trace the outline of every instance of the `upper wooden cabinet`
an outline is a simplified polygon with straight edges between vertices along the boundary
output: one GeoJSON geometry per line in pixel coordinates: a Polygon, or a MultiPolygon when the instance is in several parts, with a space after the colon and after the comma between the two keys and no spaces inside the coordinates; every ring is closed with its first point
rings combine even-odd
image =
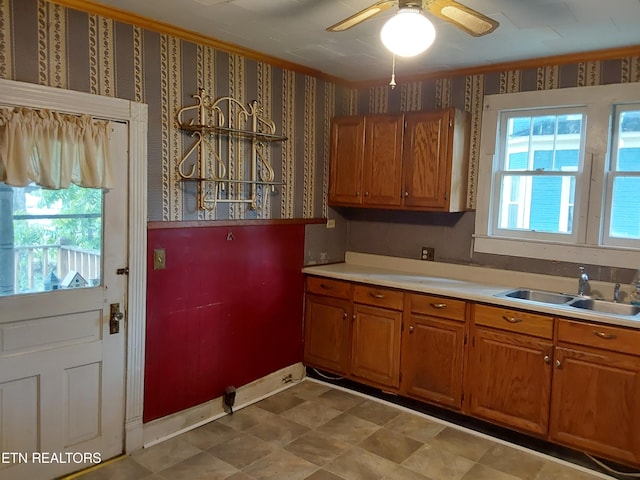
{"type": "Polygon", "coordinates": [[[435,112],[408,113],[403,115],[373,115],[335,118],[332,123],[330,169],[329,201],[331,205],[454,212],[465,210],[468,144],[468,115],[464,112],[451,108],[446,110],[435,112]]]}
{"type": "Polygon", "coordinates": [[[356,205],[361,203],[362,178],[364,151],[364,117],[358,116],[356,117],[343,117],[333,119],[331,127],[330,177],[329,188],[329,201],[337,204],[356,205]]]}
{"type": "Polygon", "coordinates": [[[332,133],[329,200],[334,204],[375,206],[400,205],[401,201],[400,191],[403,120],[402,116],[384,115],[370,115],[372,116],[341,117],[334,119],[332,123],[332,133]]]}
{"type": "Polygon", "coordinates": [[[452,108],[438,112],[406,114],[402,161],[403,167],[402,177],[403,193],[403,204],[405,208],[452,212],[465,210],[466,202],[467,174],[468,136],[467,132],[468,114],[452,108]]]}

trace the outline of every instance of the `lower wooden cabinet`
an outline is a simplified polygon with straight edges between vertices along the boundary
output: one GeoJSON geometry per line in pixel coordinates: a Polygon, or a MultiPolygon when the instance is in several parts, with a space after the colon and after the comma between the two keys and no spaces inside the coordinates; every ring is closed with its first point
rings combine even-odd
{"type": "Polygon", "coordinates": [[[560,320],[558,331],[560,345],[556,349],[551,411],[550,438],[556,442],[627,463],[640,465],[640,357],[619,352],[640,352],[640,331],[591,324],[560,320]]]}
{"type": "Polygon", "coordinates": [[[462,402],[463,363],[465,338],[466,301],[423,294],[409,294],[405,316],[405,325],[402,342],[402,366],[401,393],[410,397],[459,410],[462,402]]]}
{"type": "Polygon", "coordinates": [[[497,332],[479,328],[474,331],[469,357],[469,373],[468,377],[469,409],[472,415],[525,431],[541,435],[547,434],[552,371],[551,365],[545,360],[552,353],[553,347],[552,342],[517,334],[497,332]]]}
{"type": "Polygon", "coordinates": [[[632,466],[640,467],[640,329],[555,318],[547,315],[482,304],[467,305],[465,301],[327,279],[308,277],[305,314],[304,360],[306,364],[379,388],[462,412],[475,417],[632,466]]]}
{"type": "Polygon", "coordinates": [[[304,360],[307,365],[318,368],[379,387],[395,390],[399,387],[400,369],[400,354],[402,319],[402,309],[404,302],[404,294],[397,291],[362,285],[355,285],[337,280],[308,277],[305,301],[305,315],[304,360]]]}
{"type": "Polygon", "coordinates": [[[553,318],[519,311],[490,306],[475,305],[470,349],[468,353],[468,373],[466,380],[469,413],[480,418],[541,436],[546,435],[548,430],[550,397],[552,376],[553,336],[553,318]]]}
{"type": "Polygon", "coordinates": [[[354,307],[354,317],[352,335],[352,350],[351,373],[354,377],[372,382],[382,386],[395,388],[399,387],[400,363],[400,343],[402,312],[357,304],[354,307]]]}
{"type": "Polygon", "coordinates": [[[304,361],[309,364],[342,375],[346,374],[349,369],[350,339],[350,323],[352,315],[351,303],[347,300],[308,294],[306,295],[305,318],[304,361]]]}
{"type": "Polygon", "coordinates": [[[464,324],[450,320],[411,315],[404,331],[402,350],[402,384],[401,393],[414,398],[435,403],[460,410],[462,399],[463,358],[464,340],[464,324]]]}

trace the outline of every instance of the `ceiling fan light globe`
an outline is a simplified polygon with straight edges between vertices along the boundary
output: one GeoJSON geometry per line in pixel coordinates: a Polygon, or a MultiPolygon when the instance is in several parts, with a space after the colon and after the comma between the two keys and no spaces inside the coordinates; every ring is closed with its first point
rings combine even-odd
{"type": "Polygon", "coordinates": [[[411,8],[406,8],[400,10],[397,14],[389,19],[383,26],[380,34],[383,45],[389,50],[396,55],[404,57],[411,57],[419,54],[425,51],[433,44],[436,34],[433,24],[417,9],[411,8]]]}

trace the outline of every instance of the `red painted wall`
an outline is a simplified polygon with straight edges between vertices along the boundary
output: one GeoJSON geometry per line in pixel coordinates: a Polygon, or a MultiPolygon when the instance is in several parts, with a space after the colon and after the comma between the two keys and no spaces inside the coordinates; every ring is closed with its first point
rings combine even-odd
{"type": "Polygon", "coordinates": [[[302,361],[303,279],[304,225],[299,224],[148,229],[148,277],[144,411],[143,418],[145,422],[167,415],[221,396],[226,386],[241,386],[284,367],[302,361]],[[166,270],[154,270],[153,259],[154,249],[164,248],[166,252],[166,270]],[[232,241],[227,239],[229,232],[233,237],[232,241]]]}

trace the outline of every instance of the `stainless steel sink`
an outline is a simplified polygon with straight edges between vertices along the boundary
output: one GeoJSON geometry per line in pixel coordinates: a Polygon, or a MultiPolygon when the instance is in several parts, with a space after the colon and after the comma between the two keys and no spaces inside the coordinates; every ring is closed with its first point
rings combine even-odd
{"type": "Polygon", "coordinates": [[[640,314],[640,306],[628,304],[618,303],[601,300],[596,300],[588,298],[579,298],[570,303],[569,305],[576,308],[611,314],[633,316],[640,314]]]}
{"type": "Polygon", "coordinates": [[[565,304],[577,298],[571,295],[553,292],[551,292],[522,288],[515,289],[495,295],[501,297],[525,300],[539,303],[554,304],[565,304]]]}

